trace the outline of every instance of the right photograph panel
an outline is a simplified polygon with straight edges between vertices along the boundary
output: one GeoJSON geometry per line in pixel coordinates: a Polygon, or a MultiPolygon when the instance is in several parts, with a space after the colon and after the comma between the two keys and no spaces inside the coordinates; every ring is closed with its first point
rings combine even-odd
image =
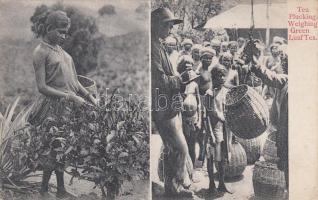
{"type": "Polygon", "coordinates": [[[151,107],[152,131],[150,144],[151,148],[151,165],[152,199],[236,199],[245,200],[268,199],[288,199],[289,193],[288,140],[288,83],[287,16],[287,0],[229,0],[221,1],[199,0],[195,1],[183,0],[151,0],[151,107]]]}

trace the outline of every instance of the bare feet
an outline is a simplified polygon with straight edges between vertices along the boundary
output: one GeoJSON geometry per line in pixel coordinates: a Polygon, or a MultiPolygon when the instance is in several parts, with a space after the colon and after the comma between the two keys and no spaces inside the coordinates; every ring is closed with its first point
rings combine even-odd
{"type": "Polygon", "coordinates": [[[220,184],[217,190],[220,192],[226,193],[233,194],[233,191],[227,187],[226,188],[225,184],[220,184]]]}

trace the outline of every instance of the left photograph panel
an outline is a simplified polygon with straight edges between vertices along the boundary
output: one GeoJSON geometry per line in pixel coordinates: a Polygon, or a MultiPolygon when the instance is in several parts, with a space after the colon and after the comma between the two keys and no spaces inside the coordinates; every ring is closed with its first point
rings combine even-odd
{"type": "Polygon", "coordinates": [[[149,199],[149,132],[150,127],[149,116],[149,0],[98,0],[92,1],[64,0],[31,0],[27,1],[9,0],[1,0],[0,5],[0,173],[0,199],[19,199],[23,200],[60,199],[96,200],[109,199],[149,199]]]}

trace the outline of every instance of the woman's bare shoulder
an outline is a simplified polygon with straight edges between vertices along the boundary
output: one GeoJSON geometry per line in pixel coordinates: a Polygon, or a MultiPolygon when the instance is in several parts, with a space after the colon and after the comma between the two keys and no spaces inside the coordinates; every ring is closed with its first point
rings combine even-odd
{"type": "Polygon", "coordinates": [[[39,44],[34,50],[33,53],[33,57],[34,59],[38,59],[42,57],[44,58],[45,57],[49,54],[48,53],[47,47],[46,49],[43,45],[39,44]]]}

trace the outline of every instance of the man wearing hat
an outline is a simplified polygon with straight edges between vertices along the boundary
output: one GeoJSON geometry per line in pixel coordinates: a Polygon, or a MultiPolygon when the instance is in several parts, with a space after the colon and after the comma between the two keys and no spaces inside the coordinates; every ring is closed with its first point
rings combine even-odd
{"type": "Polygon", "coordinates": [[[221,43],[221,47],[220,54],[222,54],[228,51],[228,45],[229,43],[225,41],[221,43]]]}
{"type": "Polygon", "coordinates": [[[193,70],[196,71],[201,64],[200,57],[200,53],[202,46],[199,44],[194,44],[192,48],[192,57],[194,62],[193,65],[193,70]]]}
{"type": "Polygon", "coordinates": [[[210,72],[213,66],[213,58],[214,58],[216,54],[215,50],[209,47],[204,47],[201,49],[200,56],[201,64],[196,71],[196,73],[201,74],[202,76],[202,72],[206,71],[210,72]]]}
{"type": "Polygon", "coordinates": [[[217,39],[212,39],[211,42],[211,46],[216,52],[216,56],[218,57],[220,53],[221,45],[221,41],[217,39]]]}
{"type": "Polygon", "coordinates": [[[176,73],[177,75],[177,66],[178,60],[180,56],[179,52],[177,50],[177,42],[176,38],[172,37],[173,36],[168,36],[165,40],[165,44],[166,50],[169,56],[169,59],[172,65],[175,74],[176,73]]]}
{"type": "Polygon", "coordinates": [[[187,38],[185,38],[182,43],[183,50],[181,51],[181,55],[191,55],[191,49],[193,45],[193,43],[191,39],[187,38]]]}
{"type": "Polygon", "coordinates": [[[173,71],[171,63],[161,41],[168,36],[173,26],[182,22],[182,20],[175,18],[170,10],[166,8],[159,8],[152,11],[151,16],[151,69],[152,103],[152,118],[164,144],[164,181],[165,193],[170,196],[175,196],[190,197],[194,194],[188,190],[191,184],[190,176],[193,168],[190,156],[189,157],[188,148],[182,128],[182,120],[181,116],[182,102],[182,98],[180,93],[180,89],[183,83],[180,76],[176,75],[173,71]]]}

